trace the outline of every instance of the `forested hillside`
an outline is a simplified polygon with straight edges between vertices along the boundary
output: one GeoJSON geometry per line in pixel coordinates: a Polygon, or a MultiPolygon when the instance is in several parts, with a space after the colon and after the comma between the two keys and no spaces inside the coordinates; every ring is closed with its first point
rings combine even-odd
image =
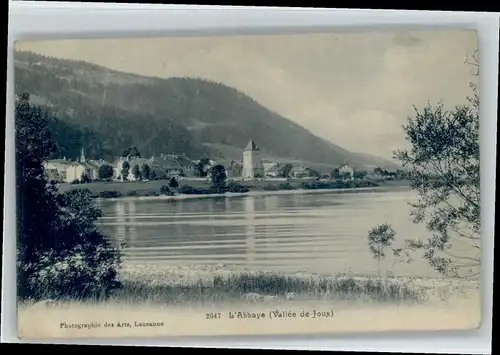
{"type": "Polygon", "coordinates": [[[15,78],[16,92],[29,92],[32,101],[51,110],[57,118],[51,121],[51,129],[60,147],[60,154],[69,157],[77,157],[81,146],[85,148],[88,155],[95,158],[119,154],[128,147],[135,145],[144,156],[169,152],[184,153],[194,159],[204,156],[227,158],[225,151],[216,147],[227,147],[242,150],[250,139],[254,139],[265,154],[270,157],[291,159],[299,161],[336,165],[346,161],[359,167],[373,163],[370,159],[347,151],[314,135],[302,127],[264,107],[243,93],[222,84],[194,78],[173,78],[165,79],[144,77],[118,72],[88,63],[52,58],[28,52],[16,52],[15,63],[15,78]]]}

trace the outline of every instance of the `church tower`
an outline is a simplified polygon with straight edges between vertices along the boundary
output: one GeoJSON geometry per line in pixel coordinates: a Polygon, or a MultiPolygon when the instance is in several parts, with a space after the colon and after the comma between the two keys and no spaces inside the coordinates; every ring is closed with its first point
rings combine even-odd
{"type": "Polygon", "coordinates": [[[81,149],[80,162],[83,163],[85,163],[85,159],[84,150],[82,147],[81,149]]]}
{"type": "Polygon", "coordinates": [[[264,177],[264,169],[262,161],[260,149],[257,146],[253,140],[250,140],[243,153],[243,161],[242,178],[251,178],[264,177]]]}

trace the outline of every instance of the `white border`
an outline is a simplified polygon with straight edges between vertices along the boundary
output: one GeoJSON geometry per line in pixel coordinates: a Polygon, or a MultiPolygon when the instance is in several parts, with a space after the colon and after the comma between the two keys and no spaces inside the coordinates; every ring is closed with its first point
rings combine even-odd
{"type": "Polygon", "coordinates": [[[47,341],[38,343],[209,347],[369,351],[416,352],[486,354],[491,353],[492,324],[493,256],[495,174],[495,163],[499,29],[498,14],[412,11],[352,10],[211,6],[67,3],[11,1],[9,5],[8,62],[4,205],[4,222],[1,334],[2,342],[20,343],[16,336],[15,267],[15,201],[13,119],[14,98],[12,77],[13,71],[13,42],[18,39],[109,37],[134,37],[172,35],[200,35],[319,32],[329,29],[353,31],[382,26],[400,26],[444,28],[472,28],[478,30],[480,41],[481,149],[481,170],[483,245],[483,288],[484,298],[483,321],[481,328],[473,331],[457,332],[392,333],[343,335],[240,337],[121,339],[109,339],[47,341]]]}

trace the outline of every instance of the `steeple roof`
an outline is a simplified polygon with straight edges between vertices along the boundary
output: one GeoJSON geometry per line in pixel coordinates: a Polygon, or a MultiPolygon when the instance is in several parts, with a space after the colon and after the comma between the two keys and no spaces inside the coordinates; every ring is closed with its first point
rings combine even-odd
{"type": "Polygon", "coordinates": [[[247,151],[252,151],[259,150],[258,145],[257,147],[256,143],[252,140],[251,139],[247,145],[244,150],[247,151]]]}

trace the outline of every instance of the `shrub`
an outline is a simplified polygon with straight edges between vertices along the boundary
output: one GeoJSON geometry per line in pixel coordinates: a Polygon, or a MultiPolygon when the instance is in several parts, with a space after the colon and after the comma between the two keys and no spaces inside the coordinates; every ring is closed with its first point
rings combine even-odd
{"type": "Polygon", "coordinates": [[[121,262],[119,254],[112,248],[103,244],[97,246],[90,243],[78,244],[75,248],[62,252],[47,251],[39,254],[36,268],[31,268],[28,264],[20,265],[29,276],[26,280],[28,289],[32,290],[29,298],[36,299],[68,299],[103,298],[108,297],[113,290],[120,287],[120,283],[117,277],[116,266],[121,262]]]}
{"type": "Polygon", "coordinates": [[[179,184],[176,177],[171,177],[168,184],[171,188],[178,188],[179,184]]]}
{"type": "Polygon", "coordinates": [[[107,191],[103,191],[98,195],[102,198],[117,198],[122,196],[122,195],[119,191],[113,190],[105,190],[107,191]]]}
{"type": "Polygon", "coordinates": [[[48,183],[44,174],[43,161],[56,151],[56,146],[51,139],[48,124],[52,118],[46,112],[29,103],[29,95],[24,95],[16,100],[15,123],[16,154],[17,226],[17,279],[19,299],[62,298],[84,298],[97,294],[105,296],[121,285],[115,275],[121,263],[121,250],[110,245],[96,227],[95,223],[102,213],[93,203],[89,189],[74,189],[59,195],[56,185],[48,183]]]}
{"type": "Polygon", "coordinates": [[[128,196],[132,196],[130,197],[134,196],[137,196],[137,194],[136,190],[132,190],[128,192],[127,195],[128,196]]]}
{"type": "Polygon", "coordinates": [[[167,185],[163,185],[160,189],[160,194],[170,196],[174,194],[170,191],[170,189],[167,185]]]}
{"type": "Polygon", "coordinates": [[[242,185],[237,182],[231,181],[227,186],[227,191],[233,193],[244,193],[249,192],[249,189],[245,186],[242,185]]]}
{"type": "Polygon", "coordinates": [[[71,184],[80,184],[80,181],[77,179],[75,179],[71,181],[71,184]]]}
{"type": "Polygon", "coordinates": [[[184,185],[179,189],[179,193],[184,194],[194,194],[194,190],[195,191],[197,190],[193,187],[189,185],[184,185]]]}
{"type": "Polygon", "coordinates": [[[268,185],[264,185],[263,188],[264,191],[276,191],[278,190],[278,186],[276,185],[270,184],[266,184],[268,185]]]}
{"type": "Polygon", "coordinates": [[[280,183],[279,185],[279,189],[282,190],[293,190],[294,188],[290,183],[286,182],[287,183],[280,183]]]}

